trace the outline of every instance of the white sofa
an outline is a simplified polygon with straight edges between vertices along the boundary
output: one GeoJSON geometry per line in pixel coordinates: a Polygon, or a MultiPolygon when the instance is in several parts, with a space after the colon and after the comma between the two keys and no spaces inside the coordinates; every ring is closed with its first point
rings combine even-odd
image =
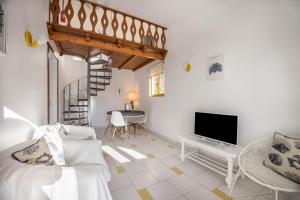
{"type": "MultiPolygon", "coordinates": [[[[86,139],[97,140],[95,130],[95,129],[91,127],[68,125],[59,124],[55,126],[60,126],[61,126],[62,130],[63,130],[67,133],[65,134],[61,134],[63,139],[78,139],[82,140],[86,139]]],[[[46,130],[49,126],[50,125],[43,125],[45,126],[41,126],[36,129],[32,138],[33,139],[37,139],[41,138],[46,130]]],[[[54,126],[56,125],[52,125],[54,126]]]]}
{"type": "MultiPolygon", "coordinates": [[[[32,144],[36,143],[37,140],[31,140],[18,144],[0,152],[0,200],[22,200],[26,199],[35,200],[64,200],[68,199],[77,200],[112,200],[112,198],[107,183],[111,180],[111,175],[109,171],[108,166],[103,157],[101,145],[101,141],[96,140],[95,129],[87,127],[65,126],[69,137],[63,139],[63,148],[66,165],[62,166],[52,165],[54,166],[36,165],[32,165],[19,162],[11,156],[12,153],[25,148],[32,144]],[[80,138],[85,139],[89,137],[93,138],[93,140],[81,140],[80,138]]],[[[43,126],[38,128],[34,135],[35,138],[38,139],[43,136],[41,133],[47,127],[43,126]]]]}

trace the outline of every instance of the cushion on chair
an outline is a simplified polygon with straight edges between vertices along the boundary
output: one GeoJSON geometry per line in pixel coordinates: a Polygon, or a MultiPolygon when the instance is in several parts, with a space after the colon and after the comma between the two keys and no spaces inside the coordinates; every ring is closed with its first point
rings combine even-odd
{"type": "Polygon", "coordinates": [[[274,133],[274,137],[273,139],[272,146],[269,151],[264,161],[264,165],[270,168],[274,171],[278,173],[299,184],[300,184],[300,138],[294,138],[283,135],[279,133],[274,133]]]}
{"type": "Polygon", "coordinates": [[[54,163],[53,159],[48,147],[46,140],[43,137],[35,143],[25,148],[15,152],[11,154],[13,158],[14,158],[18,161],[24,163],[35,165],[43,164],[44,165],[53,165],[54,163]]]}

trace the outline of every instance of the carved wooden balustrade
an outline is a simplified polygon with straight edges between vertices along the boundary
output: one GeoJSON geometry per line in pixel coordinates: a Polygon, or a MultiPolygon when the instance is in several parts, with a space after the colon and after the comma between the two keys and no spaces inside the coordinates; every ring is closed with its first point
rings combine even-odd
{"type": "MultiPolygon", "coordinates": [[[[85,40],[89,41],[92,39],[105,40],[105,46],[104,50],[110,51],[114,51],[114,48],[110,47],[106,42],[110,42],[119,47],[128,47],[127,51],[123,50],[117,53],[127,53],[136,56],[145,57],[158,60],[162,60],[165,58],[167,51],[165,50],[166,40],[166,35],[165,35],[167,28],[151,22],[111,8],[85,0],[51,0],[50,5],[49,20],[48,27],[50,37],[55,26],[57,30],[64,28],[74,35],[81,32],[85,32],[85,40]],[[65,17],[65,20],[61,19],[65,17]]],[[[74,38],[73,42],[80,42],[74,38]]]]}

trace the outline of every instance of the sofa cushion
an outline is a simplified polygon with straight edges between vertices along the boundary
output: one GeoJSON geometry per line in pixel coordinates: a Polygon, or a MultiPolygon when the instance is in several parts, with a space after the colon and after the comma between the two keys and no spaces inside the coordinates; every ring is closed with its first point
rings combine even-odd
{"type": "Polygon", "coordinates": [[[48,147],[52,155],[56,165],[65,165],[65,161],[63,149],[63,140],[61,135],[56,127],[52,126],[50,126],[47,131],[44,135],[44,137],[48,145],[48,147]]]}
{"type": "Polygon", "coordinates": [[[282,175],[299,184],[300,184],[300,138],[294,138],[283,135],[278,133],[274,133],[274,137],[273,139],[272,146],[269,151],[264,161],[264,165],[270,168],[274,171],[282,175]]]}
{"type": "Polygon", "coordinates": [[[13,158],[20,162],[35,165],[40,165],[38,164],[47,165],[53,165],[54,163],[53,158],[49,150],[46,140],[43,138],[42,138],[36,142],[37,143],[32,144],[27,147],[17,151],[11,154],[13,158]]]}
{"type": "Polygon", "coordinates": [[[64,126],[64,125],[58,122],[59,123],[57,123],[54,125],[56,129],[57,127],[57,129],[61,135],[62,136],[68,135],[69,134],[68,131],[64,126]]]}

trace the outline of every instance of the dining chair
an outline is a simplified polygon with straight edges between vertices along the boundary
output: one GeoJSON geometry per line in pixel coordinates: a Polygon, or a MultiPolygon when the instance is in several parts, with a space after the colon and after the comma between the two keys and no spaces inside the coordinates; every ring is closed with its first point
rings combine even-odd
{"type": "Polygon", "coordinates": [[[111,128],[111,133],[112,131],[111,117],[111,115],[106,115],[107,126],[105,130],[104,135],[105,136],[109,128],[110,130],[111,128]]]}
{"type": "Polygon", "coordinates": [[[145,130],[145,127],[144,126],[147,119],[147,114],[145,111],[145,115],[142,116],[130,122],[129,127],[132,126],[134,129],[134,135],[136,134],[136,130],[137,128],[141,128],[141,129],[145,130]]]}
{"type": "Polygon", "coordinates": [[[116,134],[119,136],[124,136],[124,135],[127,131],[127,125],[128,125],[125,120],[121,112],[117,111],[113,111],[111,117],[111,123],[113,130],[112,139],[112,141],[116,134]]]}
{"type": "Polygon", "coordinates": [[[144,130],[145,130],[145,126],[144,126],[147,120],[147,113],[146,111],[143,119],[143,120],[139,122],[139,127],[143,129],[144,130]]]}

